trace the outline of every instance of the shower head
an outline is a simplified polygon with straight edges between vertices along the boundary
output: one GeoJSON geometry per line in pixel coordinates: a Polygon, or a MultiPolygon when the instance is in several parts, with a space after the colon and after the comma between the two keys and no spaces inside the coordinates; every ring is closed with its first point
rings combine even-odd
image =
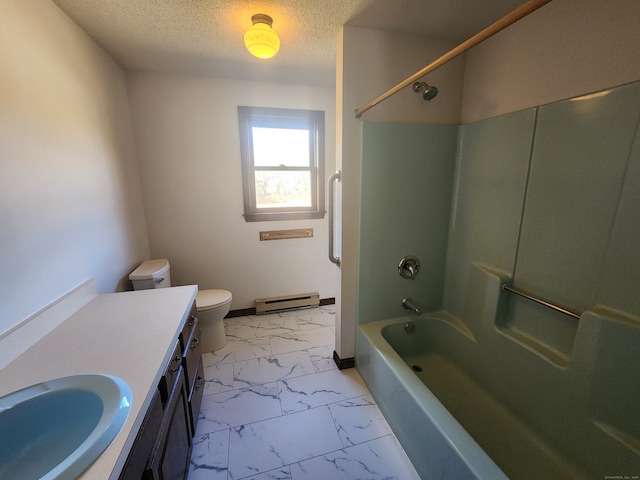
{"type": "Polygon", "coordinates": [[[413,85],[414,92],[418,92],[423,91],[423,100],[429,101],[436,97],[438,93],[437,87],[428,85],[426,82],[415,82],[413,85]]]}
{"type": "Polygon", "coordinates": [[[437,87],[433,86],[428,86],[428,84],[424,90],[423,95],[424,100],[430,101],[431,100],[438,95],[438,91],[437,87]]]}

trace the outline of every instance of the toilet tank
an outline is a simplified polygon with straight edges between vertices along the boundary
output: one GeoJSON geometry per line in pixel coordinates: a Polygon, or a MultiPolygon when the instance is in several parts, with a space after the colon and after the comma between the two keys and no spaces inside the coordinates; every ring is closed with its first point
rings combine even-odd
{"type": "Polygon", "coordinates": [[[157,259],[155,260],[149,260],[144,262],[139,266],[129,275],[129,279],[132,281],[134,290],[139,290],[171,287],[170,272],[170,265],[167,259],[157,259]]]}

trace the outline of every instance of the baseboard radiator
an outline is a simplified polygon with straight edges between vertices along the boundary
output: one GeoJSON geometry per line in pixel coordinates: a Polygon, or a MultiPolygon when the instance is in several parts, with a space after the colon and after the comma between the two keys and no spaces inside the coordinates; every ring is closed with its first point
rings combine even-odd
{"type": "Polygon", "coordinates": [[[309,293],[305,293],[282,296],[255,299],[255,303],[256,315],[263,315],[271,312],[285,310],[307,307],[319,307],[319,292],[311,292],[309,293]]]}

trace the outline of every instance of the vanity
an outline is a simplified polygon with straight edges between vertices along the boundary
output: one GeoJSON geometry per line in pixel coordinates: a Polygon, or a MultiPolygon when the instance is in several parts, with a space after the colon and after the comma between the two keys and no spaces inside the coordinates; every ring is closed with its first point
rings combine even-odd
{"type": "Polygon", "coordinates": [[[40,382],[71,375],[98,373],[119,377],[130,386],[132,397],[130,412],[124,425],[110,444],[79,478],[84,479],[136,479],[187,478],[191,448],[204,387],[202,359],[199,342],[200,330],[195,312],[196,285],[163,289],[95,295],[83,306],[19,355],[0,370],[0,396],[40,382]]]}

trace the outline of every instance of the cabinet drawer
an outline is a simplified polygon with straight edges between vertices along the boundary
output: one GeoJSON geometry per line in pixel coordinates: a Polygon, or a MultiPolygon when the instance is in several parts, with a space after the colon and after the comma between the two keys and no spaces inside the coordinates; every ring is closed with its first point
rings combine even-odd
{"type": "Polygon", "coordinates": [[[182,360],[181,347],[178,341],[176,343],[175,348],[169,361],[166,367],[163,375],[160,381],[159,388],[163,405],[165,405],[172,392],[182,365],[182,360]]]}
{"type": "Polygon", "coordinates": [[[189,398],[191,427],[192,431],[192,435],[194,436],[198,418],[202,399],[205,387],[204,370],[202,357],[200,355],[194,375],[194,383],[192,386],[189,398]]]}
{"type": "Polygon", "coordinates": [[[197,312],[195,302],[194,302],[191,308],[190,313],[188,317],[182,330],[179,335],[179,339],[182,351],[185,352],[185,349],[188,344],[189,338],[191,337],[193,328],[197,322],[197,312]]]}
{"type": "Polygon", "coordinates": [[[198,363],[201,357],[201,347],[200,345],[201,331],[196,321],[195,327],[193,327],[191,336],[186,344],[186,348],[183,352],[183,363],[185,370],[185,381],[187,386],[187,390],[190,395],[193,386],[198,363]]]}

